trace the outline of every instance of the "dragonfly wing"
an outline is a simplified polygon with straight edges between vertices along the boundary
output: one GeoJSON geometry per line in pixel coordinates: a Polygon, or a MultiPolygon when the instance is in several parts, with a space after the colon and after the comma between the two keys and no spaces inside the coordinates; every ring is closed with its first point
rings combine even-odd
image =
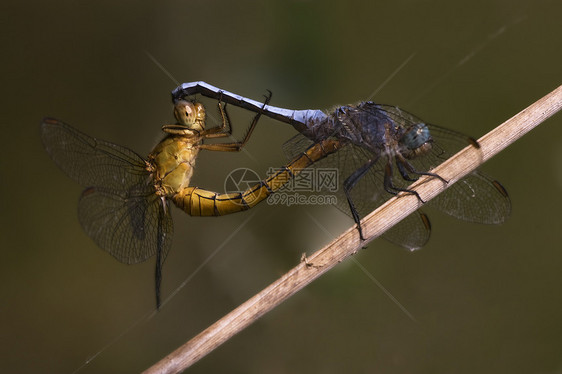
{"type": "Polygon", "coordinates": [[[151,174],[146,168],[146,163],[138,154],[127,148],[91,137],[56,119],[44,118],[41,127],[42,140],[49,154],[63,171],[86,188],[81,195],[78,208],[79,221],[88,235],[101,247],[123,263],[132,264],[141,262],[160,252],[162,262],[170,247],[173,228],[168,202],[157,196],[151,174]]]}
{"type": "Polygon", "coordinates": [[[315,143],[308,138],[301,134],[297,134],[284,143],[282,146],[283,151],[287,159],[290,161],[298,157],[303,153],[311,146],[315,143]]]}
{"type": "Polygon", "coordinates": [[[95,242],[99,246],[121,262],[128,264],[133,264],[141,262],[160,252],[160,264],[164,260],[170,248],[173,231],[173,224],[168,200],[163,200],[151,191],[141,190],[131,190],[129,195],[115,193],[115,191],[97,187],[91,187],[84,190],[80,198],[78,213],[80,222],[86,232],[95,242]]]}
{"type": "Polygon", "coordinates": [[[430,239],[431,229],[430,221],[426,215],[419,210],[417,210],[392,227],[381,236],[392,243],[412,251],[422,248],[430,239]]]}
{"type": "Polygon", "coordinates": [[[498,224],[502,223],[509,217],[511,210],[511,203],[507,193],[501,184],[487,176],[479,171],[475,171],[458,181],[442,193],[428,203],[429,206],[435,207],[443,212],[456,218],[470,222],[489,224],[498,224]]]}
{"type": "Polygon", "coordinates": [[[133,186],[144,183],[148,185],[151,181],[151,175],[146,169],[146,164],[143,158],[130,149],[115,144],[91,137],[58,120],[46,117],[41,124],[41,137],[47,151],[56,164],[69,176],[84,187],[99,186],[115,190],[127,190],[133,186]]]}
{"type": "Polygon", "coordinates": [[[156,243],[155,285],[156,303],[158,309],[160,308],[161,302],[161,292],[162,270],[164,262],[171,246],[171,241],[173,229],[173,223],[170,212],[170,206],[169,201],[160,199],[160,204],[158,204],[156,243]]]}

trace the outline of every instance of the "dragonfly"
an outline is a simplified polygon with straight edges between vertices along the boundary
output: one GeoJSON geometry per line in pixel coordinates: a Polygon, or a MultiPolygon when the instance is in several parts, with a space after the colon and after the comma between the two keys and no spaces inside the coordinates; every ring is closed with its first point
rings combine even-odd
{"type": "MultiPolygon", "coordinates": [[[[364,240],[360,219],[382,204],[393,195],[404,194],[415,194],[421,203],[425,203],[415,191],[408,189],[409,184],[424,175],[440,179],[444,184],[449,182],[431,170],[460,150],[468,146],[478,149],[479,145],[475,139],[461,133],[431,124],[396,106],[386,105],[367,101],[352,105],[339,106],[329,112],[315,109],[296,110],[274,107],[216,87],[202,81],[181,84],[171,92],[174,99],[197,94],[216,99],[220,97],[228,103],[293,126],[300,133],[284,144],[283,148],[290,159],[320,146],[329,139],[336,142],[337,151],[327,152],[311,162],[316,167],[336,167],[343,176],[341,185],[336,192],[339,208],[350,215],[357,225],[360,238],[364,240]]],[[[488,224],[501,224],[510,216],[511,203],[506,189],[497,181],[477,170],[458,181],[427,204],[463,221],[488,224]]],[[[410,250],[419,249],[428,242],[432,228],[428,217],[420,209],[383,234],[383,238],[410,250]]]]}
{"type": "MultiPolygon", "coordinates": [[[[57,119],[44,117],[41,124],[41,135],[43,143],[48,153],[62,171],[85,188],[80,196],[78,207],[78,217],[82,227],[95,243],[122,263],[134,265],[156,255],[155,276],[155,289],[157,310],[161,306],[160,291],[163,265],[172,243],[173,223],[170,211],[171,202],[191,216],[220,216],[247,210],[264,200],[310,164],[311,160],[317,159],[337,150],[337,143],[330,140],[323,142],[324,146],[304,153],[269,177],[244,191],[232,193],[218,193],[189,185],[199,150],[235,152],[241,150],[247,143],[261,115],[255,115],[243,139],[237,142],[205,144],[206,140],[226,137],[232,135],[232,127],[225,104],[219,97],[218,108],[222,124],[206,129],[206,110],[202,103],[182,98],[173,101],[176,123],[161,126],[165,136],[154,148],[146,159],[126,147],[92,137],[57,119]]],[[[263,105],[267,105],[271,97],[270,92],[263,105]]]]}

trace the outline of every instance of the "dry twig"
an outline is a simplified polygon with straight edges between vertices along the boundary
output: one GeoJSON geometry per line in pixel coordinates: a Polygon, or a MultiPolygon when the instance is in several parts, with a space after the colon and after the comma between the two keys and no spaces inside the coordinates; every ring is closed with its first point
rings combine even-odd
{"type": "MultiPolygon", "coordinates": [[[[356,227],[352,227],[328,245],[316,252],[269,286],[254,296],[143,373],[175,373],[183,371],[249,325],[343,260],[356,252],[365,244],[360,241],[356,227]]],[[[478,140],[481,149],[468,146],[432,171],[450,182],[446,184],[435,178],[422,177],[408,188],[417,191],[424,201],[428,201],[476,168],[561,109],[562,105],[562,86],[559,87],[499,126],[478,140]]],[[[368,243],[420,207],[419,199],[412,195],[405,195],[391,199],[365,218],[362,223],[363,231],[368,243]]]]}

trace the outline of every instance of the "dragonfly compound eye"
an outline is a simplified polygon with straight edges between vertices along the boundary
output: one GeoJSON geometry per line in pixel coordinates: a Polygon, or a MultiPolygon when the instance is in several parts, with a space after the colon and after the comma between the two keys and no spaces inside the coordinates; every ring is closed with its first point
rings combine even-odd
{"type": "Polygon", "coordinates": [[[432,140],[429,129],[425,123],[418,123],[411,126],[403,135],[400,140],[403,150],[403,155],[407,158],[413,158],[426,153],[431,149],[431,144],[432,140]]]}
{"type": "Polygon", "coordinates": [[[200,131],[204,129],[205,114],[205,110],[203,105],[199,103],[194,103],[187,101],[181,100],[176,102],[174,109],[174,115],[178,123],[191,129],[200,131]]]}

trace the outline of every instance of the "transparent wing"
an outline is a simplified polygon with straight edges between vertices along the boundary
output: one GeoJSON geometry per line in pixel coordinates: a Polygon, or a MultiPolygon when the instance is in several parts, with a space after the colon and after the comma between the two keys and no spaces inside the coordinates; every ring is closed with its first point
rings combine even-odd
{"type": "Polygon", "coordinates": [[[311,146],[313,145],[313,141],[304,136],[299,133],[291,138],[282,145],[283,152],[288,160],[291,161],[302,154],[304,152],[311,146]]]}
{"type": "Polygon", "coordinates": [[[475,171],[464,178],[458,181],[442,193],[428,203],[429,206],[435,207],[445,213],[462,220],[470,222],[488,224],[499,224],[504,222],[509,216],[511,212],[511,203],[508,194],[502,185],[479,171],[475,171]]]}
{"type": "Polygon", "coordinates": [[[421,210],[417,210],[392,227],[382,235],[383,238],[397,245],[412,251],[420,249],[429,241],[431,233],[431,227],[429,219],[421,210]]]}
{"type": "Polygon", "coordinates": [[[170,249],[173,232],[173,224],[169,208],[169,202],[165,202],[159,197],[155,195],[121,196],[102,188],[93,187],[85,189],[80,198],[78,210],[79,220],[85,231],[93,240],[99,246],[121,262],[128,264],[134,264],[144,261],[157,253],[159,247],[164,259],[170,249]],[[165,204],[164,209],[160,209],[161,204],[165,204]]]}
{"type": "Polygon", "coordinates": [[[58,120],[46,117],[41,124],[41,134],[43,143],[48,153],[58,166],[70,177],[85,187],[98,186],[114,190],[126,190],[132,186],[144,183],[149,184],[151,180],[150,174],[146,169],[146,164],[143,158],[130,149],[108,142],[91,137],[58,120]]]}
{"type": "Polygon", "coordinates": [[[162,262],[170,248],[173,231],[173,225],[169,209],[169,203],[157,196],[151,175],[146,169],[145,161],[133,151],[118,145],[91,137],[58,120],[45,118],[41,127],[43,142],[48,152],[60,168],[71,177],[86,187],[80,198],[78,210],[79,220],[84,229],[96,244],[123,263],[132,264],[143,261],[159,252],[162,262]]]}

